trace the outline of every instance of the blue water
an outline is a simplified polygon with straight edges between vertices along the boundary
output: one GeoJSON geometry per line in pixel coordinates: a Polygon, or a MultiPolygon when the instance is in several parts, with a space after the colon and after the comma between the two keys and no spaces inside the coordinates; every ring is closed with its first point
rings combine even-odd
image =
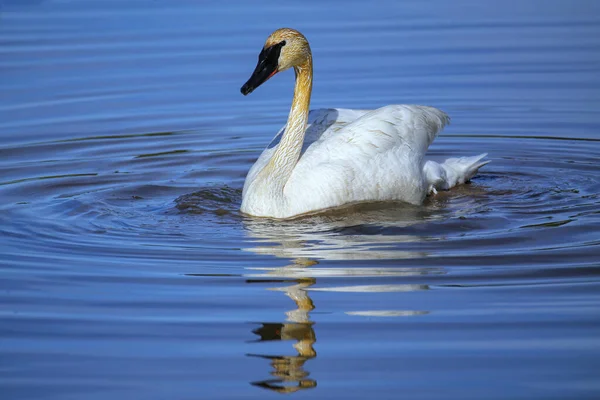
{"type": "Polygon", "coordinates": [[[0,391],[2,399],[254,399],[288,393],[297,398],[524,399],[600,399],[600,157],[600,3],[592,0],[338,2],[225,2],[114,0],[3,0],[0,11],[0,391]],[[301,30],[310,41],[315,62],[312,107],[374,108],[393,103],[433,105],[451,114],[452,123],[429,149],[433,159],[487,152],[491,161],[471,183],[439,194],[418,207],[401,204],[368,205],[282,223],[240,215],[241,188],[249,168],[286,119],[292,94],[293,73],[279,74],[246,98],[239,93],[269,32],[284,25],[301,30]]]}

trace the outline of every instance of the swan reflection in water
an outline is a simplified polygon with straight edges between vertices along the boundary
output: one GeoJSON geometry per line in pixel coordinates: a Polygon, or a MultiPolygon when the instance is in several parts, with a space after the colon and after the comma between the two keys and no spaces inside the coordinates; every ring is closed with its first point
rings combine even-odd
{"type": "MultiPolygon", "coordinates": [[[[317,384],[316,380],[309,377],[310,373],[304,369],[305,362],[317,356],[314,346],[316,338],[314,327],[314,322],[310,320],[310,313],[315,307],[313,302],[306,290],[317,282],[315,278],[297,278],[294,285],[271,289],[282,291],[295,302],[297,308],[286,312],[286,321],[282,323],[261,323],[260,327],[256,328],[253,333],[259,336],[258,342],[282,340],[291,340],[296,341],[293,345],[297,355],[272,355],[248,354],[248,356],[260,357],[269,359],[272,368],[271,375],[275,378],[259,381],[251,382],[252,385],[283,393],[290,393],[305,389],[314,388],[317,384]]],[[[301,267],[306,260],[296,260],[296,265],[301,267]]]]}
{"type": "MultiPolygon", "coordinates": [[[[376,222],[379,228],[395,230],[424,220],[420,209],[413,207],[403,207],[399,209],[383,211],[388,218],[382,218],[380,209],[361,211],[344,215],[320,215],[292,221],[273,221],[262,219],[248,219],[243,221],[248,234],[258,245],[244,250],[261,254],[268,254],[293,260],[290,264],[283,267],[248,268],[247,283],[288,283],[291,279],[295,284],[267,289],[282,292],[294,301],[296,309],[286,312],[286,320],[281,323],[265,322],[251,332],[259,336],[256,342],[287,340],[294,341],[295,355],[248,354],[248,356],[265,358],[270,361],[272,379],[251,382],[252,385],[282,393],[290,393],[317,387],[317,380],[310,375],[308,361],[318,356],[314,346],[317,341],[316,324],[309,316],[316,307],[309,295],[310,291],[349,292],[395,292],[425,290],[430,288],[423,284],[394,284],[339,286],[332,286],[329,280],[327,287],[317,287],[317,280],[338,277],[404,277],[445,273],[439,268],[359,267],[333,267],[316,266],[320,260],[355,260],[398,259],[424,257],[426,253],[399,249],[400,245],[413,243],[424,239],[401,233],[401,228],[393,234],[379,234],[368,225],[376,222]]],[[[428,314],[425,310],[359,310],[344,312],[350,316],[391,317],[428,314]]]]}

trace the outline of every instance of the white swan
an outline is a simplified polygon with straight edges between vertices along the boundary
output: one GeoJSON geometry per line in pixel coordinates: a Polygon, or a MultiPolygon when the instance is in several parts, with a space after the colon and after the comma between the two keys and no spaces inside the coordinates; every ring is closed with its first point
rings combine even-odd
{"type": "Polygon", "coordinates": [[[267,39],[253,74],[240,90],[245,96],[277,73],[293,67],[296,75],[294,95],[287,123],[263,152],[250,170],[245,181],[241,211],[252,216],[286,218],[356,202],[381,201],[402,201],[414,204],[421,204],[426,195],[439,189],[447,189],[469,180],[486,161],[482,161],[486,154],[470,157],[448,159],[442,164],[423,160],[429,146],[450,119],[445,113],[432,107],[409,105],[390,105],[375,110],[321,109],[309,111],[312,83],[312,57],[310,47],[305,37],[296,30],[285,28],[274,31],[267,39]]]}

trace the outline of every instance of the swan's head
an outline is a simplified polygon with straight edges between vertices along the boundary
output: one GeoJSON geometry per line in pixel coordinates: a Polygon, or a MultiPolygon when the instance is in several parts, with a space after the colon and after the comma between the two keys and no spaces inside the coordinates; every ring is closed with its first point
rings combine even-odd
{"type": "Polygon", "coordinates": [[[287,28],[281,28],[272,33],[267,39],[263,48],[258,57],[258,63],[250,79],[242,86],[241,91],[242,95],[247,95],[278,72],[284,71],[290,68],[303,65],[311,56],[310,48],[307,40],[301,33],[295,30],[287,28]]]}

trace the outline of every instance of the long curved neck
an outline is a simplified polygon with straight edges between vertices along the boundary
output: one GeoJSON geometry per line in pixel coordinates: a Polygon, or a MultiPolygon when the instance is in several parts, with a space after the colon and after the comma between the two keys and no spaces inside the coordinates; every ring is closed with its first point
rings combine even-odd
{"type": "Polygon", "coordinates": [[[310,53],[305,62],[298,66],[294,67],[295,73],[295,84],[294,95],[291,107],[284,133],[277,148],[265,169],[270,175],[273,184],[275,184],[282,190],[292,173],[300,156],[304,140],[308,119],[312,86],[312,78],[313,72],[312,57],[310,53]]]}

